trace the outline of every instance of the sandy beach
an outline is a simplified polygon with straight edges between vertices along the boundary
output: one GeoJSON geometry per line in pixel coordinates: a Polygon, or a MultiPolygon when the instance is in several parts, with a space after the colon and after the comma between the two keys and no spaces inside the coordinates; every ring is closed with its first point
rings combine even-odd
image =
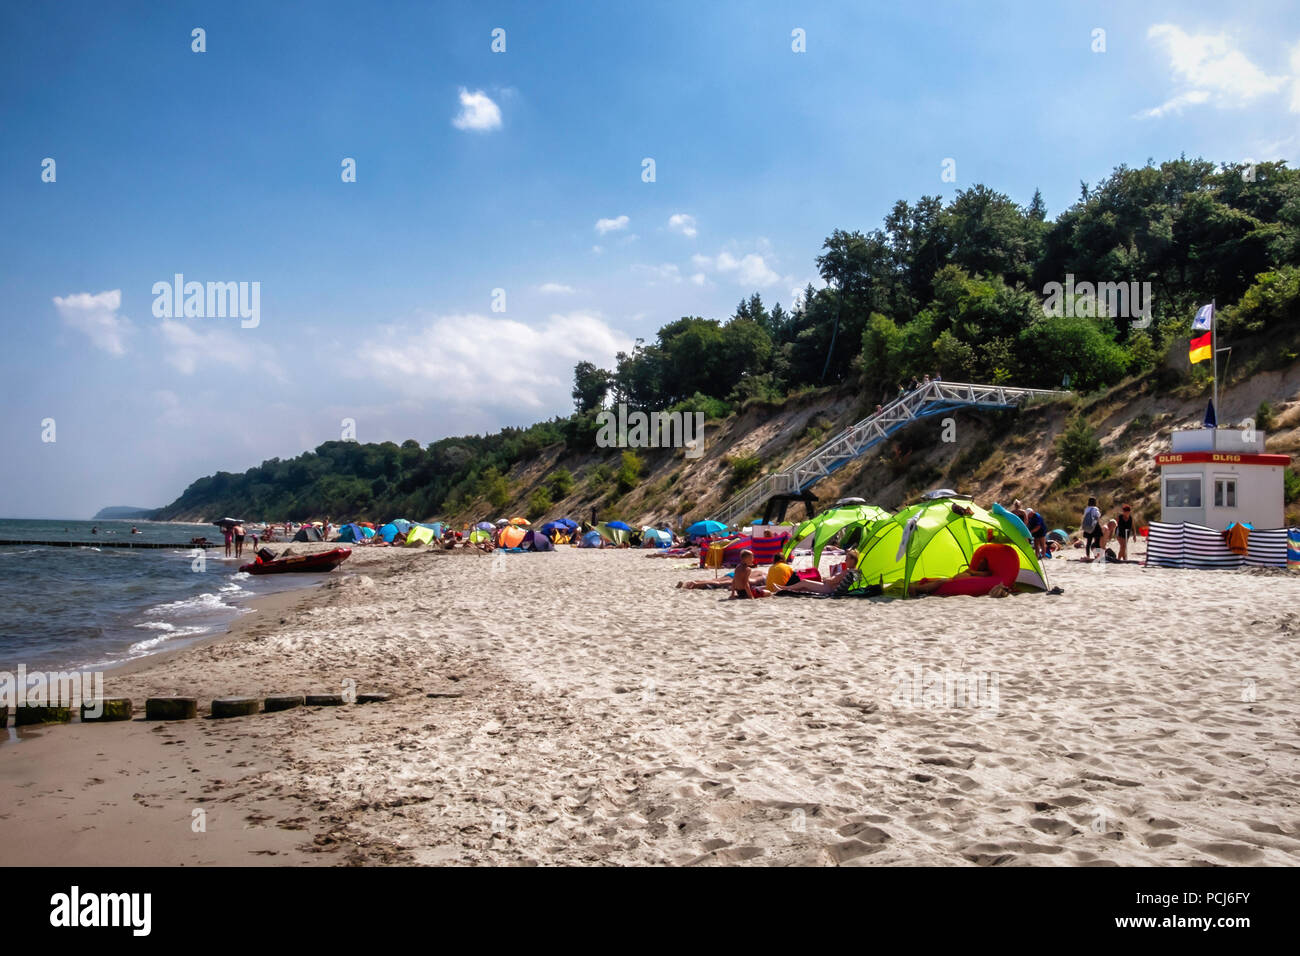
{"type": "Polygon", "coordinates": [[[778,599],[743,603],[672,586],[702,573],[686,560],[648,560],[639,552],[561,549],[553,554],[494,555],[363,548],[322,587],[264,599],[222,639],[106,676],[106,694],[133,697],[139,714],[151,695],[223,696],[340,690],[343,683],[394,695],[388,702],[289,711],[235,719],[72,725],[10,732],[0,747],[0,841],[11,864],[501,864],[1288,865],[1300,859],[1296,731],[1300,713],[1300,579],[1282,572],[1190,572],[1051,560],[1047,571],[1065,594],[899,601],[778,599]]]}

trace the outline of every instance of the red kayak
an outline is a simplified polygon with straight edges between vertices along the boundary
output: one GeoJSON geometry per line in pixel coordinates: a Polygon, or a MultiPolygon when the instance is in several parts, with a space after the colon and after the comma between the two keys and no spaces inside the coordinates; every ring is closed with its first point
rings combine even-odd
{"type": "Polygon", "coordinates": [[[260,555],[257,562],[243,565],[238,570],[256,575],[291,572],[328,572],[334,569],[351,555],[353,549],[344,547],[325,552],[297,555],[265,561],[260,555]]]}

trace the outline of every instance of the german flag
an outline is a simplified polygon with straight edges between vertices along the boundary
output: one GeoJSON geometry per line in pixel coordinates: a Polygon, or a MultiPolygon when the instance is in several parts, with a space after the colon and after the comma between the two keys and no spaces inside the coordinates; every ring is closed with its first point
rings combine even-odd
{"type": "Polygon", "coordinates": [[[1189,360],[1192,365],[1211,358],[1212,354],[1212,333],[1207,332],[1203,335],[1191,339],[1189,349],[1189,360]]]}

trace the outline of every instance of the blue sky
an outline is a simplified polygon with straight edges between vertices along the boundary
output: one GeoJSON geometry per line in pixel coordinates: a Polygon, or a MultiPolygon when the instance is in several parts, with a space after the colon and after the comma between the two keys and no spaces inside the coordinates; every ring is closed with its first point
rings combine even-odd
{"type": "Polygon", "coordinates": [[[985,183],[1026,204],[1039,187],[1053,217],[1117,165],[1186,154],[1222,162],[1296,157],[1300,125],[1300,28],[1293,3],[1252,3],[1249,13],[1210,3],[777,4],[773,3],[6,4],[0,16],[0,318],[7,353],[0,435],[10,452],[0,464],[0,515],[81,517],[109,504],[163,505],[197,476],[293,455],[341,435],[343,419],[354,419],[360,441],[434,439],[567,414],[573,363],[585,358],[608,366],[615,352],[685,313],[723,318],[751,291],[789,307],[793,290],[816,278],[814,257],[833,228],[874,229],[893,202],[985,183]],[[189,281],[260,282],[259,324],[245,329],[237,318],[155,316],[153,286],[179,272],[189,281]],[[357,182],[341,181],[343,158],[356,159],[357,182]],[[206,52],[192,52],[192,29],[205,30],[206,52]],[[505,53],[491,51],[493,29],[505,29],[505,53]],[[807,52],[793,52],[792,30],[804,30],[807,52]],[[644,158],[655,159],[655,182],[642,182],[644,158]],[[55,182],[42,182],[44,159],[55,160],[55,182]],[[42,441],[44,420],[55,420],[55,442],[42,441]],[[505,290],[505,312],[492,310],[495,289],[505,290]],[[940,179],[950,157],[957,181],[940,179]]]}

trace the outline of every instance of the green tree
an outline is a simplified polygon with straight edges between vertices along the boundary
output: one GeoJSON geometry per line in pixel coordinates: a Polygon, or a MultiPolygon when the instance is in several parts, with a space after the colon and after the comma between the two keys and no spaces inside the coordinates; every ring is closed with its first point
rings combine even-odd
{"type": "Polygon", "coordinates": [[[610,373],[587,361],[580,361],[574,367],[574,386],[571,394],[575,402],[576,412],[581,413],[600,408],[612,383],[612,377],[610,373]]]}
{"type": "Polygon", "coordinates": [[[620,496],[628,493],[637,487],[643,470],[642,460],[634,452],[629,450],[622,453],[621,464],[616,477],[616,482],[617,491],[620,496]]]}
{"type": "Polygon", "coordinates": [[[557,500],[568,497],[572,492],[574,485],[574,479],[568,468],[560,467],[553,470],[547,478],[547,486],[551,495],[557,500]]]}
{"type": "Polygon", "coordinates": [[[530,521],[534,521],[546,515],[553,505],[549,492],[545,487],[537,487],[529,497],[526,516],[530,521]]]}
{"type": "Polygon", "coordinates": [[[873,393],[898,382],[902,375],[901,365],[905,344],[905,335],[892,320],[878,313],[872,313],[862,334],[862,383],[869,393],[873,393]]]}
{"type": "Polygon", "coordinates": [[[1066,484],[1073,480],[1083,469],[1095,463],[1100,457],[1100,444],[1092,429],[1081,415],[1077,415],[1070,422],[1065,432],[1056,440],[1056,452],[1062,464],[1061,481],[1066,484]]]}

